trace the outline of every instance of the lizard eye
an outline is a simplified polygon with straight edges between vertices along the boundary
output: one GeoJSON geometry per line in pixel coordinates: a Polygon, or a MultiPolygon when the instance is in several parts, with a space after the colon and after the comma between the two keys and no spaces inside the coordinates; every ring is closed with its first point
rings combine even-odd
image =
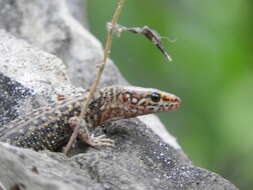
{"type": "Polygon", "coordinates": [[[159,102],[160,100],[160,94],[159,94],[155,92],[151,94],[150,97],[153,102],[159,102]]]}

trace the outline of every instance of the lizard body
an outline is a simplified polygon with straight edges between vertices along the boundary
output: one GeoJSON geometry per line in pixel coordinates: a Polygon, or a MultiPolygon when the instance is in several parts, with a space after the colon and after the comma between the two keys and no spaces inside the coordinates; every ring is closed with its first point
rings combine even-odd
{"type": "MultiPolygon", "coordinates": [[[[70,128],[69,120],[74,117],[78,117],[80,114],[82,106],[87,97],[88,93],[84,93],[84,94],[65,99],[45,107],[37,109],[26,115],[16,119],[6,126],[0,128],[0,141],[7,142],[13,145],[37,150],[48,149],[53,151],[57,150],[65,145],[71,135],[73,129],[70,128]]],[[[159,90],[146,88],[127,86],[112,86],[110,87],[102,88],[95,93],[89,104],[88,109],[84,118],[87,127],[94,127],[112,121],[130,118],[145,114],[161,112],[166,112],[174,110],[178,108],[181,102],[179,98],[172,94],[164,92],[159,90]]]]}

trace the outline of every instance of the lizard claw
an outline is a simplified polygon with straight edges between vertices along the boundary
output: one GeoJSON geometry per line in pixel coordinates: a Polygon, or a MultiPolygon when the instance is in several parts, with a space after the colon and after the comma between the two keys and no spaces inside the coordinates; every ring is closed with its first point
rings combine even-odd
{"type": "Polygon", "coordinates": [[[115,143],[113,142],[115,141],[109,138],[105,138],[107,137],[104,135],[102,135],[95,137],[94,134],[92,134],[89,139],[89,140],[88,144],[95,147],[98,146],[108,146],[113,147],[115,143]]]}
{"type": "Polygon", "coordinates": [[[94,134],[90,135],[88,135],[85,133],[79,133],[79,137],[82,142],[84,142],[93,147],[106,146],[108,146],[113,147],[115,143],[113,142],[115,141],[109,138],[105,138],[107,137],[104,135],[102,135],[95,137],[94,134]]]}

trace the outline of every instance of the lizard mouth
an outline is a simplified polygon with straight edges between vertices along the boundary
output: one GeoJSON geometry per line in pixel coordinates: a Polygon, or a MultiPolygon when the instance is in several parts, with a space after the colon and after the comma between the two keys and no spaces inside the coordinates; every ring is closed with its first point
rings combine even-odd
{"type": "Polygon", "coordinates": [[[180,106],[182,101],[181,100],[180,98],[176,97],[175,100],[174,98],[172,103],[170,103],[170,107],[171,111],[177,110],[180,106]]]}
{"type": "Polygon", "coordinates": [[[180,103],[179,102],[177,103],[172,103],[171,106],[171,110],[176,110],[180,107],[180,103]]]}

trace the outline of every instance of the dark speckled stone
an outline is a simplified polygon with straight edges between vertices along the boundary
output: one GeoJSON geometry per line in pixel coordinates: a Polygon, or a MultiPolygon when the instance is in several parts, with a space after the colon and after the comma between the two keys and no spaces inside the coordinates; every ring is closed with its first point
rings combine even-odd
{"type": "Polygon", "coordinates": [[[1,114],[0,121],[0,127],[6,124],[10,121],[14,119],[19,115],[17,112],[18,106],[20,106],[24,101],[27,97],[31,96],[31,92],[32,90],[24,86],[18,82],[12,79],[0,72],[0,116],[1,114]]]}

